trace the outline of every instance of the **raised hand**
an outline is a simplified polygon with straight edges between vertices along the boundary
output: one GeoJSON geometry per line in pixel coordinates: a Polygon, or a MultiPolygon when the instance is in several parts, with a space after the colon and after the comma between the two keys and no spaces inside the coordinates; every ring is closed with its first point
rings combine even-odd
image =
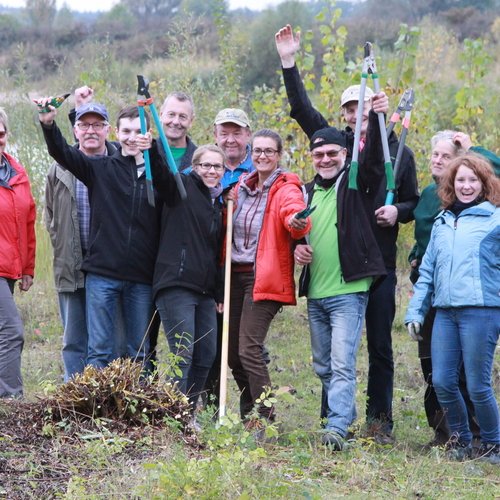
{"type": "Polygon", "coordinates": [[[371,98],[372,110],[377,113],[382,113],[387,114],[389,110],[389,100],[385,92],[380,92],[376,94],[371,98]]]}
{"type": "Polygon", "coordinates": [[[53,102],[54,96],[50,96],[48,97],[44,97],[32,100],[37,105],[38,109],[38,115],[40,122],[46,125],[52,125],[57,114],[56,107],[49,103],[53,102]],[[48,107],[49,111],[45,111],[48,107]]]}
{"type": "Polygon", "coordinates": [[[84,104],[94,101],[94,92],[92,88],[86,85],[83,86],[76,89],[74,94],[75,104],[75,109],[77,109],[84,104]]]}
{"type": "Polygon", "coordinates": [[[461,147],[464,151],[468,151],[472,146],[472,142],[470,137],[469,135],[462,132],[457,132],[453,137],[453,141],[457,146],[461,147]]]}
{"type": "Polygon", "coordinates": [[[279,30],[275,35],[275,41],[277,50],[280,57],[283,68],[292,68],[295,64],[295,55],[300,47],[300,31],[297,31],[294,35],[291,25],[289,24],[279,30]]]}

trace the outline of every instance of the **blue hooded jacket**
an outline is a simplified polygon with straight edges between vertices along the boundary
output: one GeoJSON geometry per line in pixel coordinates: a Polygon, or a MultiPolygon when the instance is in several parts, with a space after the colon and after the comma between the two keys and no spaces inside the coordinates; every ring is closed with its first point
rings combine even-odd
{"type": "Polygon", "coordinates": [[[424,318],[431,305],[437,308],[476,307],[500,307],[500,208],[487,201],[475,206],[464,210],[456,217],[450,210],[445,210],[438,214],[431,233],[431,238],[420,267],[420,276],[414,287],[414,294],[410,302],[404,323],[415,322],[423,323],[424,318]]]}

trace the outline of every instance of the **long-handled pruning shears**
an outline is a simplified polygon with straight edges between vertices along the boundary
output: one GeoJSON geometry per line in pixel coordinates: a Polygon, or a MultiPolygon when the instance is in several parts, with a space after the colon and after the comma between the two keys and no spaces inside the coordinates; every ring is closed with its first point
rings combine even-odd
{"type": "MultiPolygon", "coordinates": [[[[391,117],[390,122],[387,128],[387,137],[389,137],[393,130],[396,123],[400,121],[402,112],[405,112],[404,117],[402,120],[402,126],[403,128],[399,139],[399,143],[397,152],[393,171],[395,180],[397,176],[401,162],[403,152],[410,123],[412,110],[414,103],[414,92],[411,88],[406,90],[401,98],[396,111],[395,111],[391,117]]],[[[395,189],[393,190],[389,189],[386,196],[385,205],[391,205],[394,200],[395,189]]]]}
{"type": "MultiPolygon", "coordinates": [[[[137,75],[138,83],[138,89],[137,94],[146,98],[144,99],[138,99],[139,114],[141,123],[141,132],[146,134],[146,123],[144,113],[144,106],[148,105],[150,109],[159,134],[160,139],[166,154],[167,162],[169,168],[174,176],[181,199],[185,200],[187,196],[184,185],[174,159],[167,140],[152,97],[149,92],[149,82],[143,75],[137,75]]],[[[151,170],[149,156],[149,152],[146,150],[144,155],[148,201],[154,207],[154,199],[151,170]]]]}
{"type": "MultiPolygon", "coordinates": [[[[363,106],[367,80],[369,73],[372,77],[375,94],[380,92],[380,86],[371,42],[366,42],[364,48],[364,57],[362,71],[355,131],[350,173],[349,174],[349,189],[357,189],[357,175],[359,167],[358,159],[359,157],[359,147],[361,135],[361,127],[363,115],[363,106]]],[[[387,190],[394,190],[395,186],[394,177],[387,136],[385,122],[385,118],[383,113],[378,113],[379,126],[384,158],[384,164],[387,182],[387,190]]]]}

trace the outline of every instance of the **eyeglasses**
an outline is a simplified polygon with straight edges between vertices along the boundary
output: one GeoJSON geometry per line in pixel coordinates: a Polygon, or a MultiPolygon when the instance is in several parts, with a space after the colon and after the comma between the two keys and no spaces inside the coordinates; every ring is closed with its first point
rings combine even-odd
{"type": "Polygon", "coordinates": [[[200,163],[194,164],[199,167],[200,167],[200,169],[207,172],[211,170],[213,168],[216,172],[220,172],[224,170],[224,165],[222,164],[214,164],[206,162],[202,162],[204,163],[200,163]]]}
{"type": "Polygon", "coordinates": [[[7,134],[7,132],[5,131],[0,131],[0,139],[3,139],[7,134]]]}
{"type": "Polygon", "coordinates": [[[275,153],[277,153],[277,150],[270,148],[262,149],[258,148],[254,148],[251,153],[257,157],[261,156],[261,155],[263,152],[265,156],[269,158],[274,156],[275,153]]]}
{"type": "Polygon", "coordinates": [[[92,123],[80,122],[75,125],[82,131],[87,131],[92,127],[94,131],[101,131],[109,124],[106,122],[96,122],[92,123]]]}
{"type": "Polygon", "coordinates": [[[320,152],[314,152],[313,151],[312,156],[314,160],[322,160],[326,154],[328,158],[332,159],[338,157],[338,155],[345,149],[343,148],[338,150],[334,150],[322,153],[320,152]]]}

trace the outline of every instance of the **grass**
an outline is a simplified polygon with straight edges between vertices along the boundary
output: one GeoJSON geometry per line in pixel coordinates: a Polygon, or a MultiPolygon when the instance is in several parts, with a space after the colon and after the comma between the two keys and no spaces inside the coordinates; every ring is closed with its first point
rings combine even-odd
{"type": "MultiPolygon", "coordinates": [[[[396,446],[380,446],[368,439],[359,438],[346,452],[333,454],[321,445],[319,439],[320,382],[312,370],[307,319],[304,300],[296,307],[287,307],[274,319],[267,344],[272,358],[270,366],[272,383],[278,386],[293,386],[297,393],[280,395],[277,402],[278,426],[267,431],[276,438],[269,444],[257,444],[239,422],[235,384],[230,382],[228,421],[220,429],[215,426],[208,411],[199,416],[204,428],[201,437],[202,449],[193,449],[167,430],[156,430],[131,439],[110,433],[70,442],[61,434],[52,438],[50,455],[57,457],[64,474],[57,476],[58,487],[47,491],[70,498],[338,498],[380,498],[390,496],[397,498],[498,498],[500,483],[497,467],[475,461],[464,463],[450,463],[440,449],[424,450],[422,446],[432,438],[432,432],[427,426],[423,405],[424,388],[418,362],[416,344],[409,340],[401,322],[410,289],[405,276],[401,276],[396,299],[399,306],[393,333],[395,360],[394,413],[396,446]]],[[[17,299],[25,321],[26,339],[23,355],[23,370],[28,401],[38,398],[62,381],[60,329],[51,275],[48,270],[37,279],[32,290],[17,299]]],[[[366,343],[363,339],[358,358],[358,389],[357,394],[359,426],[363,425],[366,394],[367,364],[366,343]]],[[[28,481],[47,476],[43,460],[32,450],[25,453],[23,464],[29,463],[23,478],[28,481]]],[[[1,472],[1,462],[7,455],[0,432],[0,483],[9,484],[1,472]]],[[[494,374],[497,395],[500,387],[500,365],[497,357],[494,374]]],[[[39,489],[28,489],[18,497],[37,498],[39,489]]],[[[160,341],[159,359],[163,359],[168,348],[163,336],[160,341]]],[[[43,240],[44,236],[40,235],[42,243],[39,247],[40,255],[47,255],[43,240]]]]}

